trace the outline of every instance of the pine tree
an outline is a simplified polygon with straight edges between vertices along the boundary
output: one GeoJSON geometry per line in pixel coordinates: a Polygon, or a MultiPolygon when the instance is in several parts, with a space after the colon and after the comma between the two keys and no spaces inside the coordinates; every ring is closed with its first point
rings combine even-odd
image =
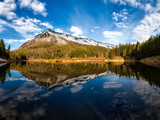
{"type": "Polygon", "coordinates": [[[139,40],[138,42],[137,40],[136,49],[136,55],[137,59],[139,56],[140,44],[139,40]]]}
{"type": "Polygon", "coordinates": [[[5,52],[5,45],[3,39],[2,40],[1,38],[0,43],[1,52],[5,52]]]}
{"type": "Polygon", "coordinates": [[[5,45],[3,39],[1,39],[0,42],[0,57],[3,57],[1,58],[5,57],[6,54],[4,53],[6,52],[5,49],[5,45]]]}
{"type": "Polygon", "coordinates": [[[7,55],[9,59],[10,56],[10,50],[11,46],[9,45],[7,49],[7,55]]]}
{"type": "Polygon", "coordinates": [[[113,57],[113,50],[110,50],[109,54],[108,55],[108,56],[111,60],[113,57]]]}
{"type": "Polygon", "coordinates": [[[123,49],[123,53],[122,56],[125,57],[126,57],[126,49],[123,49]]]}

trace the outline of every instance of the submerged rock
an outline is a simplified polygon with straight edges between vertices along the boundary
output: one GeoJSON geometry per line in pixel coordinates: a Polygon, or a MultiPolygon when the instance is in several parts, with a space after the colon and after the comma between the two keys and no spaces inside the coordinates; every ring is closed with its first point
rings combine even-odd
{"type": "Polygon", "coordinates": [[[116,103],[117,108],[118,107],[122,107],[120,106],[124,105],[125,102],[123,100],[122,102],[116,103]]]}

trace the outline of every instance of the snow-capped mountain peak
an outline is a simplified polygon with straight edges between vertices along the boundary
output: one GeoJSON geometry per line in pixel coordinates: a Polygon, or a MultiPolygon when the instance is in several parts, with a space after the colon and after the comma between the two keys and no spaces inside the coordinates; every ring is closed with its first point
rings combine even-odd
{"type": "Polygon", "coordinates": [[[112,44],[106,43],[98,42],[94,40],[82,37],[78,37],[64,33],[60,33],[53,31],[49,29],[44,32],[34,37],[37,39],[38,38],[42,38],[51,36],[55,36],[57,38],[63,38],[69,41],[75,42],[81,44],[88,45],[99,46],[104,47],[110,49],[114,48],[115,46],[112,44]]]}
{"type": "Polygon", "coordinates": [[[80,43],[78,44],[88,45],[99,46],[104,47],[108,49],[111,49],[115,47],[113,44],[98,42],[94,40],[83,37],[78,37],[68,34],[64,33],[60,33],[53,31],[49,29],[44,32],[37,35],[32,39],[22,45],[20,48],[24,48],[24,47],[32,45],[36,43],[43,42],[53,42],[59,44],[67,44],[69,42],[80,43]]]}

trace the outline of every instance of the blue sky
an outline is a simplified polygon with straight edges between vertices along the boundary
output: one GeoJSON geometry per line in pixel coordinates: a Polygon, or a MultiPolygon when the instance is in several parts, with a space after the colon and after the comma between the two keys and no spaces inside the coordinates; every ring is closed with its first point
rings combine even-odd
{"type": "Polygon", "coordinates": [[[117,45],[120,43],[134,43],[137,41],[141,42],[146,40],[150,37],[160,33],[160,0],[0,0],[0,39],[4,39],[6,46],[11,45],[12,50],[17,49],[21,45],[28,40],[32,38],[36,35],[48,29],[54,30],[58,32],[62,32],[71,34],[75,36],[83,37],[87,37],[96,41],[112,43],[112,44],[117,45]]]}

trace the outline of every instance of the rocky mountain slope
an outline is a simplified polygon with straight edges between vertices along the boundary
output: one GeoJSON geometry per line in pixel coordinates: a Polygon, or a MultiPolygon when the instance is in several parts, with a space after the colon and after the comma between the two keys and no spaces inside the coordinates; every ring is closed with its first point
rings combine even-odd
{"type": "Polygon", "coordinates": [[[100,46],[103,47],[110,49],[116,46],[113,45],[108,43],[106,43],[98,42],[91,39],[79,37],[77,37],[64,33],[60,33],[50,30],[48,30],[36,36],[31,40],[30,40],[22,45],[20,48],[24,48],[28,47],[37,43],[44,42],[50,42],[63,45],[69,44],[71,41],[73,45],[74,42],[75,43],[86,45],[100,46]]]}

